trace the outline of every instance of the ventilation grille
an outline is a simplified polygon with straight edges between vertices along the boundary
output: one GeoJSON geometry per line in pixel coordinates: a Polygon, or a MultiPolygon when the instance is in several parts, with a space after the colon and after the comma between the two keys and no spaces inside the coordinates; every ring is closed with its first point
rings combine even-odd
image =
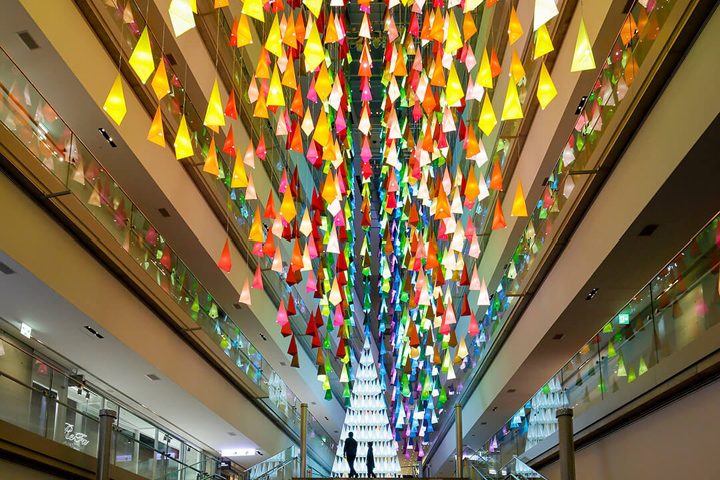
{"type": "Polygon", "coordinates": [[[26,31],[22,31],[17,33],[17,34],[21,40],[26,46],[30,50],[34,50],[39,49],[39,45],[35,40],[30,34],[30,33],[26,31]]]}

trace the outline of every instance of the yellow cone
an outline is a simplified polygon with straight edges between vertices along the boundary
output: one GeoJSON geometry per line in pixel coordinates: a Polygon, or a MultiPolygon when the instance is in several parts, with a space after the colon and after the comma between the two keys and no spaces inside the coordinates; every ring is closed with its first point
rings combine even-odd
{"type": "Polygon", "coordinates": [[[266,101],[266,106],[285,106],[285,101],[282,86],[276,64],[273,69],[273,70],[266,101]]]}
{"type": "Polygon", "coordinates": [[[120,125],[127,111],[122,84],[121,75],[118,73],[103,106],[104,111],[110,116],[117,125],[120,125]]]}
{"type": "Polygon", "coordinates": [[[511,216],[518,217],[525,217],[528,215],[525,201],[524,196],[524,192],[522,186],[522,184],[519,180],[513,203],[511,214],[511,216]]]}
{"type": "Polygon", "coordinates": [[[481,113],[478,121],[478,125],[482,131],[486,136],[489,136],[495,126],[497,122],[488,94],[486,92],[483,102],[481,113]]]}
{"type": "Polygon", "coordinates": [[[534,60],[554,50],[551,38],[547,29],[545,25],[542,25],[537,31],[534,53],[534,60]]]}
{"type": "Polygon", "coordinates": [[[316,18],[319,16],[322,6],[323,0],[303,0],[303,4],[311,11],[316,18]]]}
{"type": "Polygon", "coordinates": [[[204,125],[216,131],[217,131],[217,127],[224,126],[225,124],[223,107],[221,102],[217,78],[215,80],[212,89],[209,101],[204,120],[204,125]]]}
{"type": "Polygon", "coordinates": [[[310,72],[315,70],[325,58],[324,50],[316,24],[312,23],[309,27],[309,34],[304,48],[305,66],[307,71],[310,72]]]}
{"type": "Polygon", "coordinates": [[[155,69],[154,61],[147,27],[145,27],[130,57],[128,62],[138,76],[142,83],[145,83],[152,74],[155,69]]]}
{"type": "Polygon", "coordinates": [[[281,57],[283,52],[282,44],[282,40],[277,13],[273,20],[269,33],[268,33],[265,45],[266,50],[271,53],[277,57],[281,57]]]}
{"type": "Polygon", "coordinates": [[[464,91],[459,79],[454,62],[452,62],[448,76],[445,93],[448,106],[453,106],[464,97],[464,91]]]}
{"type": "Polygon", "coordinates": [[[178,160],[192,156],[194,154],[192,144],[187,125],[186,120],[184,115],[182,115],[176,138],[174,142],[175,155],[178,160]]]}
{"type": "Polygon", "coordinates": [[[264,18],[263,5],[262,0],[244,0],[242,9],[242,13],[258,20],[264,23],[264,18]]]}
{"type": "Polygon", "coordinates": [[[237,34],[237,47],[239,48],[253,43],[252,35],[250,29],[248,18],[245,14],[240,14],[238,25],[237,34]]]}
{"type": "Polygon", "coordinates": [[[592,48],[584,22],[584,19],[581,18],[574,54],[571,67],[571,72],[575,72],[587,70],[592,70],[596,67],[593,55],[592,48]]]}
{"type": "Polygon", "coordinates": [[[501,120],[514,120],[523,118],[522,106],[521,106],[515,82],[511,79],[508,83],[508,87],[501,117],[501,120]]]}
{"type": "Polygon", "coordinates": [[[481,61],[476,80],[476,85],[479,85],[485,88],[493,88],[492,74],[489,59],[486,48],[482,55],[481,61]]]}
{"type": "Polygon", "coordinates": [[[553,98],[557,95],[557,91],[544,62],[541,67],[541,71],[539,77],[539,81],[536,95],[543,110],[544,110],[553,98]]]}

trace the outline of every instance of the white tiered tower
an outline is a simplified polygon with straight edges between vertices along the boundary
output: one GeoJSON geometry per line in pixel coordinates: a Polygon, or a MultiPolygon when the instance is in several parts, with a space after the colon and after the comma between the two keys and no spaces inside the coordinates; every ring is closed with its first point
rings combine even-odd
{"type": "Polygon", "coordinates": [[[372,440],[375,466],[374,473],[380,478],[399,477],[401,473],[397,452],[398,448],[390,427],[387,409],[377,370],[370,348],[369,340],[366,338],[356,375],[349,406],[347,411],[338,445],[332,472],[334,477],[347,477],[349,473],[349,467],[343,453],[345,440],[349,431],[353,432],[354,438],[358,443],[357,457],[354,466],[357,473],[361,476],[367,476],[366,458],[368,442],[372,440]]]}

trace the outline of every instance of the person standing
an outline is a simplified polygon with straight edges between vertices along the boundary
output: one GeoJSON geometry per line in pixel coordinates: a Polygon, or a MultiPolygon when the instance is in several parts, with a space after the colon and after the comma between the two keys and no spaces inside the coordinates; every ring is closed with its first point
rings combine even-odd
{"type": "Polygon", "coordinates": [[[368,449],[366,459],[367,472],[369,478],[378,478],[374,472],[375,463],[374,460],[373,443],[369,441],[368,445],[368,449]]]}
{"type": "Polygon", "coordinates": [[[357,478],[358,475],[354,468],[354,463],[357,453],[357,441],[352,437],[354,436],[352,432],[348,432],[348,437],[344,443],[344,454],[347,460],[349,467],[350,471],[349,476],[351,478],[357,478]]]}

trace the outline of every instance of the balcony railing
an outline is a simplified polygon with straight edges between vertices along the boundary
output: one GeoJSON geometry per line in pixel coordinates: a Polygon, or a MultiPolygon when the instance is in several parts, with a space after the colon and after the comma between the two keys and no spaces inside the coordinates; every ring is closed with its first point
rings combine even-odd
{"type": "Polygon", "coordinates": [[[603,403],[653,369],[690,345],[720,323],[720,215],[714,219],[637,294],[554,375],[543,386],[480,450],[495,462],[501,464],[514,455],[521,455],[553,434],[557,428],[555,409],[563,407],[572,407],[576,417],[603,403]]]}
{"type": "Polygon", "coordinates": [[[84,381],[81,377],[70,375],[42,358],[26,351],[0,332],[0,340],[4,353],[0,357],[0,419],[9,423],[86,454],[95,457],[97,453],[99,429],[99,410],[104,409],[114,410],[119,418],[114,426],[115,435],[111,455],[111,464],[147,479],[197,480],[214,478],[219,458],[200,450],[132,413],[84,381]]]}

